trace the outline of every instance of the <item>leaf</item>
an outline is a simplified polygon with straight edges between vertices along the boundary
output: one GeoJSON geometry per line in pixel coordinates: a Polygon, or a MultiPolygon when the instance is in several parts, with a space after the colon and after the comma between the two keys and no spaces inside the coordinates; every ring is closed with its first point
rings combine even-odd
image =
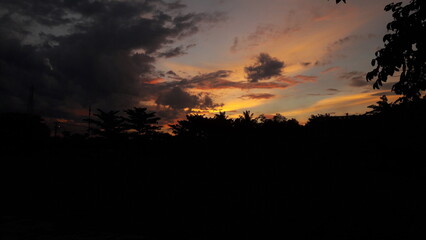
{"type": "Polygon", "coordinates": [[[392,38],[392,34],[386,34],[383,38],[383,42],[391,42],[392,38]]]}
{"type": "Polygon", "coordinates": [[[390,11],[393,7],[395,4],[393,3],[386,5],[384,9],[386,11],[390,11]]]}

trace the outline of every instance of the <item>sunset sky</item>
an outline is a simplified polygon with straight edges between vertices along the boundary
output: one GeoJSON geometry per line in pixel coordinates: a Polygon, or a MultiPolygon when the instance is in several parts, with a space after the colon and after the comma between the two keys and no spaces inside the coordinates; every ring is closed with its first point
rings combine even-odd
{"type": "MultiPolygon", "coordinates": [[[[58,1],[5,0],[0,3],[0,111],[26,111],[30,86],[34,86],[34,111],[47,118],[78,121],[86,116],[88,107],[110,110],[122,110],[136,106],[146,107],[160,116],[164,123],[172,123],[190,113],[212,114],[223,110],[234,118],[246,110],[259,114],[272,115],[280,113],[289,118],[295,118],[304,124],[311,114],[332,113],[337,115],[363,113],[384,94],[390,94],[391,84],[385,84],[381,90],[373,90],[372,83],[365,82],[365,74],[372,69],[370,64],[376,50],[383,47],[382,38],[386,31],[386,25],[391,19],[391,15],[383,10],[390,0],[350,0],[345,4],[324,0],[193,0],[171,1],[161,0],[141,1],[100,1],[90,0],[58,1]],[[250,74],[244,70],[250,68],[254,71],[250,74]]],[[[398,96],[389,95],[390,100],[395,100],[398,96]]]]}

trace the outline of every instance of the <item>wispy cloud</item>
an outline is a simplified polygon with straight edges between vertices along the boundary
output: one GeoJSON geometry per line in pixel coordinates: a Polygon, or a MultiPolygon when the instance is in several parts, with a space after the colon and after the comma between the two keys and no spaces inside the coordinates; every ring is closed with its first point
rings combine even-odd
{"type": "Polygon", "coordinates": [[[331,97],[320,100],[309,106],[296,109],[288,111],[281,113],[285,116],[294,117],[306,121],[308,117],[312,114],[325,113],[330,113],[343,114],[347,112],[355,113],[354,112],[364,113],[366,109],[366,106],[376,103],[378,99],[377,95],[383,94],[388,91],[381,91],[377,92],[362,93],[349,95],[331,97]]]}
{"type": "Polygon", "coordinates": [[[252,32],[244,36],[238,36],[234,37],[233,43],[230,48],[231,52],[235,53],[242,50],[249,50],[264,44],[269,41],[272,41],[276,39],[281,38],[292,33],[299,31],[300,27],[296,25],[287,27],[282,27],[278,25],[272,24],[261,24],[257,25],[256,29],[252,32]]]}
{"type": "Polygon", "coordinates": [[[338,71],[338,70],[342,68],[339,67],[332,67],[328,68],[320,72],[320,74],[327,74],[329,73],[338,71]]]}
{"type": "Polygon", "coordinates": [[[252,94],[247,94],[240,97],[240,98],[245,99],[270,99],[275,97],[275,95],[274,94],[266,93],[256,93],[252,94]]]}
{"type": "Polygon", "coordinates": [[[368,86],[371,84],[367,82],[365,76],[366,74],[362,72],[356,71],[351,71],[349,72],[345,72],[340,75],[340,78],[347,80],[350,80],[349,85],[353,87],[361,87],[368,86]]]}

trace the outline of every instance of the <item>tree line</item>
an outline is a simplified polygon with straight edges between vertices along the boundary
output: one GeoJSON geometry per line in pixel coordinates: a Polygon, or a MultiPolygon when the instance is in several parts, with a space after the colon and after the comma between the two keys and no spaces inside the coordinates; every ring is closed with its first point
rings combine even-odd
{"type": "MultiPolygon", "coordinates": [[[[295,118],[288,118],[278,113],[276,115],[267,117],[264,113],[256,116],[250,111],[245,111],[237,118],[231,118],[224,112],[217,113],[210,117],[203,114],[188,114],[185,119],[177,121],[177,123],[168,125],[173,135],[180,138],[216,139],[226,136],[256,136],[260,135],[269,136],[290,136],[318,128],[322,128],[327,121],[329,127],[333,126],[336,127],[344,123],[350,122],[354,124],[363,125],[363,129],[372,129],[385,126],[396,129],[404,122],[409,119],[417,122],[424,118],[424,109],[426,109],[426,98],[410,101],[399,100],[393,103],[389,102],[387,97],[384,94],[377,103],[369,106],[370,111],[360,115],[334,116],[330,114],[322,114],[312,115],[304,126],[299,123],[295,118]],[[377,126],[377,121],[381,119],[381,126],[377,126]],[[405,119],[403,122],[401,116],[405,119]]],[[[135,107],[124,111],[128,116],[120,116],[118,111],[104,111],[100,109],[94,114],[95,118],[85,119],[84,121],[92,124],[93,128],[89,130],[95,136],[107,139],[131,139],[161,137],[168,134],[164,133],[159,125],[160,118],[156,116],[156,112],[150,112],[145,108],[135,107]]]]}

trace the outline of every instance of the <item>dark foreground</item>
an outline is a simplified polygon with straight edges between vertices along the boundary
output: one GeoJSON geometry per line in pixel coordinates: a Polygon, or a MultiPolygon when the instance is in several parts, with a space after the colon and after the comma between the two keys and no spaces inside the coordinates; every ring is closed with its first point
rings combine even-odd
{"type": "Polygon", "coordinates": [[[294,131],[263,134],[247,131],[235,135],[217,134],[209,138],[185,137],[172,137],[150,140],[143,139],[120,141],[72,138],[47,140],[35,142],[13,140],[3,146],[1,165],[3,205],[1,227],[2,239],[297,239],[424,239],[426,235],[426,216],[425,131],[423,122],[417,123],[411,118],[403,124],[395,125],[393,121],[355,119],[324,122],[312,128],[305,127],[294,131]]]}

